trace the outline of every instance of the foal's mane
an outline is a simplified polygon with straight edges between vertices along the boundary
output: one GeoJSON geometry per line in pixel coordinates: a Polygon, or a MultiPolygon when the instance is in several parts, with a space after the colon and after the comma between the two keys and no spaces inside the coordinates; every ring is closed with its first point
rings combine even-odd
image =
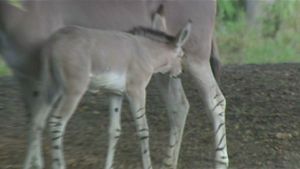
{"type": "Polygon", "coordinates": [[[128,31],[127,32],[131,34],[145,37],[150,39],[156,41],[164,43],[170,43],[174,42],[176,38],[173,36],[167,34],[161,31],[141,26],[137,26],[139,27],[135,27],[128,31]]]}

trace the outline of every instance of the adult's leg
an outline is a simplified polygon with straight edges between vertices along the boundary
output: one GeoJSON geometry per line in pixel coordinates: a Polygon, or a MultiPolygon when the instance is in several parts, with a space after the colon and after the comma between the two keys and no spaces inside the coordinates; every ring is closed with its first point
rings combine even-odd
{"type": "Polygon", "coordinates": [[[191,75],[195,78],[200,90],[205,104],[208,109],[208,115],[212,122],[214,130],[215,150],[215,169],[227,169],[229,163],[227,151],[226,137],[225,118],[225,111],[226,101],[213,75],[211,67],[209,61],[205,61],[199,62],[194,61],[192,62],[187,62],[189,71],[190,71],[191,75]]]}
{"type": "Polygon", "coordinates": [[[23,91],[23,98],[25,102],[26,107],[29,114],[30,122],[29,130],[28,147],[25,163],[23,167],[25,169],[41,169],[44,167],[42,153],[42,137],[44,129],[46,125],[47,119],[49,115],[53,108],[54,104],[58,99],[60,95],[60,90],[58,89],[52,90],[52,94],[49,96],[49,89],[47,85],[43,83],[40,84],[39,89],[34,89],[37,91],[30,91],[33,89],[28,88],[27,82],[32,85],[33,81],[29,80],[24,83],[20,83],[23,91]]]}
{"type": "Polygon", "coordinates": [[[156,75],[155,78],[157,85],[159,88],[161,96],[165,103],[167,108],[170,125],[170,133],[169,144],[167,148],[167,152],[162,165],[161,169],[176,169],[182,140],[182,137],[185,125],[186,119],[189,109],[189,104],[182,86],[181,80],[178,78],[171,78],[166,75],[156,75]]]}
{"type": "Polygon", "coordinates": [[[51,109],[51,105],[50,105],[43,101],[39,102],[32,106],[34,107],[33,108],[31,112],[30,126],[29,131],[28,148],[24,166],[24,169],[41,169],[44,167],[41,146],[42,148],[42,137],[43,133],[49,113],[51,109]]]}

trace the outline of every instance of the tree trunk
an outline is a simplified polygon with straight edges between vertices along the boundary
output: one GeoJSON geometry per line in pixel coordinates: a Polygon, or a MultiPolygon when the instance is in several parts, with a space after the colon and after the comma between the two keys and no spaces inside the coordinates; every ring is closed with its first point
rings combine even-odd
{"type": "Polygon", "coordinates": [[[259,18],[263,16],[264,15],[263,11],[264,11],[265,6],[269,5],[273,5],[272,4],[277,1],[275,0],[246,0],[246,13],[247,21],[250,26],[260,27],[260,22],[259,18]]]}

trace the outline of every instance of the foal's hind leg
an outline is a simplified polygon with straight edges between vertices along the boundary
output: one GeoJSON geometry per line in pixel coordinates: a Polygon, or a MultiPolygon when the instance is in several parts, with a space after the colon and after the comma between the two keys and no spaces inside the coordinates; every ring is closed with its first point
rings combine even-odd
{"type": "Polygon", "coordinates": [[[74,92],[65,92],[61,98],[60,98],[57,109],[52,114],[49,119],[49,128],[51,136],[52,146],[52,168],[55,169],[65,169],[66,165],[64,160],[63,149],[63,138],[66,126],[70,118],[74,112],[79,102],[85,91],[85,87],[83,87],[82,90],[72,93],[74,92]]]}
{"type": "Polygon", "coordinates": [[[156,75],[155,78],[159,87],[161,95],[166,105],[170,122],[170,135],[169,144],[167,150],[166,156],[163,162],[162,169],[176,169],[177,167],[178,158],[180,150],[181,143],[187,115],[189,110],[189,104],[184,92],[180,79],[169,78],[168,76],[162,75],[156,75]]]}
{"type": "Polygon", "coordinates": [[[209,116],[213,124],[214,132],[215,144],[215,169],[227,169],[229,162],[227,152],[226,138],[225,119],[225,111],[226,101],[214,77],[211,69],[210,64],[205,62],[201,64],[194,62],[189,62],[188,68],[193,76],[196,80],[199,85],[201,91],[203,95],[205,105],[207,106],[209,112],[209,116]]]}
{"type": "Polygon", "coordinates": [[[108,152],[106,162],[105,169],[113,169],[113,164],[115,149],[118,141],[121,134],[121,126],[120,122],[121,118],[121,110],[122,106],[123,96],[119,95],[112,95],[110,99],[110,118],[109,137],[109,141],[108,152]]]}
{"type": "Polygon", "coordinates": [[[143,165],[143,169],[152,169],[151,158],[150,159],[149,139],[149,130],[145,112],[145,107],[146,93],[145,89],[141,89],[132,87],[134,88],[128,90],[127,95],[130,105],[131,111],[135,120],[137,132],[137,134],[140,140],[141,150],[143,165]]]}

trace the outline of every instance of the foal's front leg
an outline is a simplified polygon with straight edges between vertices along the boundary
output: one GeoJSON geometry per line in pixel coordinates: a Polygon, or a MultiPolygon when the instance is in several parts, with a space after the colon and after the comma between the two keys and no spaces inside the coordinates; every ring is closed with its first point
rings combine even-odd
{"type": "Polygon", "coordinates": [[[144,88],[142,89],[133,89],[128,91],[127,95],[130,105],[131,111],[135,120],[136,125],[137,133],[138,136],[140,141],[142,158],[143,164],[143,169],[152,169],[151,158],[150,159],[149,139],[149,130],[145,112],[145,106],[146,92],[144,88]]]}
{"type": "Polygon", "coordinates": [[[110,99],[110,118],[109,137],[109,144],[107,157],[106,162],[105,169],[113,169],[113,164],[115,149],[118,141],[121,134],[121,127],[120,123],[121,117],[120,118],[122,105],[123,97],[124,96],[118,95],[112,95],[110,99]]]}

